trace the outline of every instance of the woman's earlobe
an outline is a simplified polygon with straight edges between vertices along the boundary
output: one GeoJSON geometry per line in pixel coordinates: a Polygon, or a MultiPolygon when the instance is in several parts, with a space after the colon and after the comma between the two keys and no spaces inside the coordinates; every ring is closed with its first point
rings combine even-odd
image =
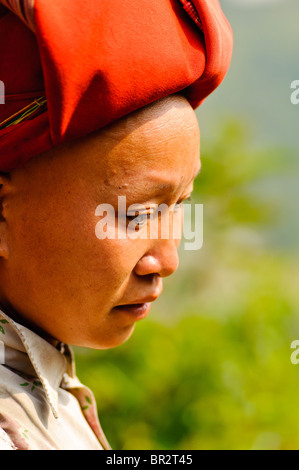
{"type": "Polygon", "coordinates": [[[7,242],[7,226],[6,221],[2,215],[2,213],[0,213],[0,261],[1,263],[1,259],[8,259],[9,255],[8,245],[7,242]]]}
{"type": "Polygon", "coordinates": [[[1,227],[0,230],[0,260],[3,259],[7,260],[9,257],[9,252],[7,244],[4,238],[2,237],[1,232],[1,227]]]}

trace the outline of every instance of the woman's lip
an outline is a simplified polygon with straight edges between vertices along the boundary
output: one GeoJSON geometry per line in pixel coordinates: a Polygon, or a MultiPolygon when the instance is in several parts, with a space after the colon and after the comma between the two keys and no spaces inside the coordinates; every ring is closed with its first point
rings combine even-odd
{"type": "Polygon", "coordinates": [[[119,306],[113,308],[117,310],[121,311],[135,317],[136,320],[140,320],[144,318],[148,315],[149,312],[151,307],[151,302],[146,302],[148,303],[134,304],[123,305],[119,306]]]}

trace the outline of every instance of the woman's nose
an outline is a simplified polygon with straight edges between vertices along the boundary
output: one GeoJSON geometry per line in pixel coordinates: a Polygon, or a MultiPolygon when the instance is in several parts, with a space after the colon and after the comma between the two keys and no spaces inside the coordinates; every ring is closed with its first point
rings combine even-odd
{"type": "Polygon", "coordinates": [[[153,274],[157,274],[161,277],[165,277],[169,276],[174,273],[177,269],[179,264],[179,260],[177,247],[177,243],[172,239],[160,239],[138,262],[135,267],[135,273],[140,276],[148,275],[153,274]]]}

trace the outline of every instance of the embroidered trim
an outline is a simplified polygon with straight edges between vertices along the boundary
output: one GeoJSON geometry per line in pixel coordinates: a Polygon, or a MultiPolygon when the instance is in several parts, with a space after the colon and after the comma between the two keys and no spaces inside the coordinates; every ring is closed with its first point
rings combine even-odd
{"type": "Polygon", "coordinates": [[[45,110],[47,103],[46,97],[41,97],[36,99],[31,103],[17,112],[0,123],[0,130],[10,126],[18,124],[23,121],[36,116],[40,112],[45,110]]]}
{"type": "Polygon", "coordinates": [[[0,0],[0,4],[1,3],[20,18],[33,32],[35,32],[34,15],[34,4],[35,0],[0,0]]]}
{"type": "Polygon", "coordinates": [[[188,14],[191,18],[196,24],[203,33],[203,27],[198,13],[192,2],[189,0],[180,0],[184,9],[188,14]]]}

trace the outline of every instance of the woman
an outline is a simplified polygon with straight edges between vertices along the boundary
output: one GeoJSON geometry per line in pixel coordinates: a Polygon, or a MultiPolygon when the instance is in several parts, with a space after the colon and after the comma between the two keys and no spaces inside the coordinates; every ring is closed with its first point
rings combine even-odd
{"type": "Polygon", "coordinates": [[[182,202],[191,195],[193,182],[200,168],[199,153],[199,130],[194,110],[221,82],[228,68],[231,55],[231,31],[217,0],[162,0],[158,2],[109,0],[95,1],[2,0],[0,15],[1,80],[5,86],[5,104],[0,106],[0,305],[0,449],[110,449],[99,423],[93,393],[81,384],[75,374],[70,344],[99,349],[116,347],[129,338],[136,323],[149,313],[151,303],[161,294],[163,278],[172,274],[178,267],[177,250],[181,226],[182,202]],[[151,237],[150,223],[157,223],[159,237],[151,237]],[[160,230],[165,221],[170,232],[168,237],[162,237],[160,230]],[[167,208],[164,214],[155,215],[155,209],[162,204],[167,208]]]}

